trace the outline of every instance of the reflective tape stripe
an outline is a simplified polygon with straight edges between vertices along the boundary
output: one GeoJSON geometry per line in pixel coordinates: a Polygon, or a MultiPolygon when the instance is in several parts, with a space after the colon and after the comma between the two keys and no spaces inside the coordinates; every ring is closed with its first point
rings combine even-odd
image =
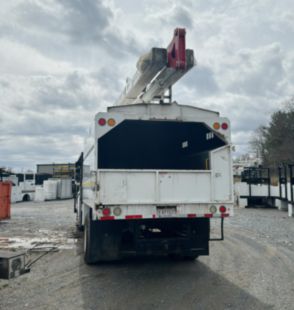
{"type": "MultiPolygon", "coordinates": [[[[189,218],[204,218],[202,217],[209,218],[213,218],[211,217],[219,218],[223,218],[228,217],[231,215],[229,213],[217,214],[208,213],[206,214],[200,214],[191,213],[187,214],[179,214],[179,215],[175,217],[170,217],[175,219],[178,218],[178,219],[186,217],[189,218]]],[[[155,215],[157,214],[151,214],[153,215],[143,217],[142,215],[126,215],[124,219],[141,219],[145,218],[148,219],[152,218],[154,219],[159,218],[155,215]]],[[[112,216],[103,216],[99,218],[97,219],[99,220],[122,220],[123,218],[112,216]]]]}
{"type": "Polygon", "coordinates": [[[102,220],[113,220],[116,218],[113,216],[103,216],[99,219],[102,220]]]}
{"type": "Polygon", "coordinates": [[[127,215],[126,214],[125,219],[140,219],[144,217],[141,215],[127,215]]]}
{"type": "Polygon", "coordinates": [[[229,214],[225,213],[227,214],[221,214],[221,216],[222,218],[227,217],[229,217],[229,214]]]}

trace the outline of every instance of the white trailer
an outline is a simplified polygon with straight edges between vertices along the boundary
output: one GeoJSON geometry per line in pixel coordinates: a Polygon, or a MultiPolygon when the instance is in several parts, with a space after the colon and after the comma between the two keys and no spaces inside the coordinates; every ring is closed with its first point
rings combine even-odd
{"type": "Polygon", "coordinates": [[[193,51],[185,54],[183,30],[175,30],[175,37],[180,34],[170,45],[171,55],[174,59],[152,79],[147,75],[152,88],[145,86],[146,93],[141,93],[141,83],[130,83],[135,88],[129,89],[125,96],[119,99],[122,105],[109,107],[105,113],[99,112],[93,120],[85,148],[76,165],[76,179],[79,190],[75,198],[75,206],[78,227],[84,228],[84,256],[86,263],[118,259],[126,255],[136,255],[165,254],[193,259],[198,255],[209,255],[210,227],[211,218],[219,219],[222,228],[219,240],[223,240],[223,220],[233,214],[233,182],[231,149],[230,124],[228,118],[220,117],[219,113],[177,103],[161,104],[138,102],[152,91],[152,95],[160,95],[163,102],[162,78],[165,86],[170,89],[170,83],[186,72],[185,61],[187,54],[191,62],[193,51]],[[133,98],[134,104],[127,104],[131,98],[126,97],[136,93],[139,97],[133,98]]]}

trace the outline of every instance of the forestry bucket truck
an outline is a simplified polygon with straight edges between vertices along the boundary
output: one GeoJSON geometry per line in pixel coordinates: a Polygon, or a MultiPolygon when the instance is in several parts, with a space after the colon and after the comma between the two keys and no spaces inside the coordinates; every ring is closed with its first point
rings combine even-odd
{"type": "Polygon", "coordinates": [[[100,112],[95,115],[85,144],[85,148],[76,164],[76,184],[78,189],[75,199],[75,209],[78,227],[84,231],[84,261],[89,264],[101,261],[116,260],[129,255],[166,255],[188,259],[195,259],[198,255],[209,255],[209,240],[223,240],[223,220],[233,214],[233,187],[230,124],[228,118],[220,117],[219,113],[191,106],[178,104],[172,101],[171,86],[191,69],[195,63],[193,50],[185,49],[185,29],[177,28],[174,32],[174,37],[167,48],[152,48],[150,52],[140,58],[137,64],[137,71],[133,78],[128,80],[125,89],[115,105],[107,108],[107,112],[100,112]],[[221,237],[215,239],[211,238],[210,229],[211,218],[219,221],[221,237]]]}

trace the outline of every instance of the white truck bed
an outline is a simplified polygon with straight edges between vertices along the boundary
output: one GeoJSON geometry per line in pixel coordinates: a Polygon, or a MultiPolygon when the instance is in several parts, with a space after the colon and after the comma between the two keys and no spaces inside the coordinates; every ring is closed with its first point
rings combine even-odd
{"type": "Polygon", "coordinates": [[[233,185],[230,134],[229,121],[225,118],[219,117],[218,113],[197,108],[173,104],[169,106],[140,104],[129,106],[109,108],[107,113],[97,113],[94,124],[91,130],[85,152],[83,190],[83,199],[86,204],[93,209],[95,219],[123,219],[132,217],[137,218],[155,218],[163,215],[161,208],[171,209],[166,215],[170,217],[223,217],[232,215],[233,209],[233,185]],[[190,167],[196,162],[189,157],[202,152],[197,141],[210,150],[203,149],[206,153],[205,158],[207,165],[202,162],[200,169],[190,167]],[[165,159],[173,162],[169,165],[177,166],[177,157],[180,151],[183,157],[179,157],[181,169],[160,167],[156,168],[151,165],[165,166],[165,159]],[[226,128],[213,128],[215,122],[219,124],[226,123],[226,128]],[[112,127],[106,122],[111,119],[116,121],[112,127]],[[107,207],[110,211],[108,215],[102,212],[107,207]],[[220,212],[221,205],[226,208],[226,212],[220,212]],[[189,167],[185,162],[184,155],[190,163],[189,167]],[[101,119],[105,120],[102,126],[98,123],[101,119]],[[216,208],[216,212],[211,212],[211,207],[216,208]],[[120,208],[119,212],[114,212],[114,208],[120,208]],[[148,166],[149,159],[152,164],[148,166]],[[145,163],[149,168],[144,168],[145,163]],[[125,165],[129,167],[119,167],[125,165]]]}
{"type": "MultiPolygon", "coordinates": [[[[221,212],[211,214],[210,209],[211,205],[215,205],[218,209],[220,205],[226,204],[227,209],[226,216],[231,215],[233,210],[233,196],[231,184],[230,165],[230,146],[225,146],[211,152],[211,157],[213,170],[142,170],[102,169],[98,170],[97,179],[99,188],[96,204],[114,208],[118,206],[122,207],[122,212],[119,216],[115,216],[111,219],[122,219],[128,216],[134,216],[144,218],[154,218],[158,216],[158,207],[163,206],[176,206],[174,213],[169,215],[186,217],[193,215],[200,217],[221,217],[221,212]]],[[[104,217],[100,213],[98,217],[104,217]]]]}

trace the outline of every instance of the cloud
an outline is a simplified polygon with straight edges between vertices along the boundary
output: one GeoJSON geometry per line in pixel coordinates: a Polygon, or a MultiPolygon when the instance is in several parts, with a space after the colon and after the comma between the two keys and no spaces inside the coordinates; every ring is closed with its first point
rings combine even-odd
{"type": "Polygon", "coordinates": [[[34,48],[26,45],[20,44],[19,42],[11,41],[7,39],[0,39],[0,48],[1,70],[1,74],[20,74],[24,75],[37,74],[49,74],[47,73],[55,74],[68,72],[73,69],[68,62],[62,61],[57,62],[43,54],[34,48]]]}
{"type": "Polygon", "coordinates": [[[151,22],[157,25],[161,25],[163,27],[180,27],[193,28],[193,17],[190,11],[185,5],[185,3],[181,3],[181,5],[177,4],[174,2],[170,3],[166,2],[165,5],[163,1],[162,5],[166,7],[165,10],[158,10],[158,6],[154,6],[149,12],[147,19],[151,22]]]}
{"type": "Polygon", "coordinates": [[[0,81],[0,92],[5,101],[1,100],[0,130],[1,135],[0,146],[0,165],[33,168],[36,163],[48,161],[72,161],[76,159],[83,148],[83,141],[87,134],[90,124],[98,110],[105,110],[106,106],[111,104],[108,90],[99,85],[99,79],[86,72],[73,72],[68,74],[59,75],[35,76],[30,77],[24,76],[1,76],[0,81]]]}
{"type": "Polygon", "coordinates": [[[84,48],[92,48],[105,50],[111,55],[116,56],[125,57],[130,53],[135,53],[140,50],[137,46],[135,37],[131,34],[125,35],[121,33],[120,28],[115,26],[114,19],[114,15],[112,9],[99,0],[66,0],[62,1],[52,0],[29,0],[16,6],[16,18],[21,26],[22,25],[26,28],[22,30],[23,36],[38,48],[44,51],[43,47],[48,45],[44,42],[43,37],[45,34],[46,39],[56,47],[62,47],[56,41],[69,46],[66,48],[73,48],[81,51],[77,53],[83,53],[84,48]],[[33,42],[36,35],[39,42],[33,42]],[[41,40],[42,44],[38,44],[41,40]]]}
{"type": "Polygon", "coordinates": [[[293,1],[287,0],[279,3],[273,0],[248,1],[182,0],[181,5],[175,0],[150,1],[118,0],[12,0],[1,3],[0,22],[0,165],[9,165],[20,168],[33,168],[36,163],[55,161],[74,161],[80,152],[87,129],[96,112],[114,103],[122,90],[127,76],[131,76],[136,70],[135,65],[139,56],[154,46],[165,47],[169,44],[175,27],[187,27],[187,47],[194,49],[198,65],[175,85],[173,91],[174,101],[217,111],[231,120],[232,137],[239,153],[249,151],[248,142],[256,127],[267,123],[272,112],[282,107],[281,103],[294,94],[294,50],[293,1]]]}
{"type": "Polygon", "coordinates": [[[216,94],[219,90],[219,87],[215,79],[215,75],[211,68],[204,66],[200,64],[201,65],[198,65],[183,78],[180,83],[184,85],[189,89],[194,89],[196,95],[199,96],[212,96],[216,94]]]}
{"type": "Polygon", "coordinates": [[[96,43],[103,39],[103,32],[108,26],[112,17],[112,13],[110,9],[105,6],[101,1],[83,0],[74,0],[52,1],[44,0],[34,1],[30,0],[18,6],[18,18],[28,27],[40,28],[45,31],[56,34],[57,37],[66,36],[73,42],[76,44],[89,44],[96,43]]]}
{"type": "Polygon", "coordinates": [[[41,138],[36,136],[26,137],[5,135],[2,139],[1,144],[1,165],[19,170],[26,168],[34,169],[38,163],[71,162],[76,161],[78,154],[77,150],[81,149],[83,145],[83,139],[79,136],[74,135],[70,136],[68,134],[60,137],[48,136],[44,136],[41,138]],[[4,162],[2,158],[6,158],[4,162]]]}
{"type": "Polygon", "coordinates": [[[228,69],[232,72],[231,80],[227,80],[230,84],[228,88],[233,92],[255,96],[261,96],[261,95],[270,97],[275,96],[283,96],[283,85],[282,83],[285,78],[285,71],[283,67],[283,62],[284,56],[278,43],[273,43],[271,45],[256,49],[243,49],[239,51],[234,63],[239,69],[228,69]]]}

